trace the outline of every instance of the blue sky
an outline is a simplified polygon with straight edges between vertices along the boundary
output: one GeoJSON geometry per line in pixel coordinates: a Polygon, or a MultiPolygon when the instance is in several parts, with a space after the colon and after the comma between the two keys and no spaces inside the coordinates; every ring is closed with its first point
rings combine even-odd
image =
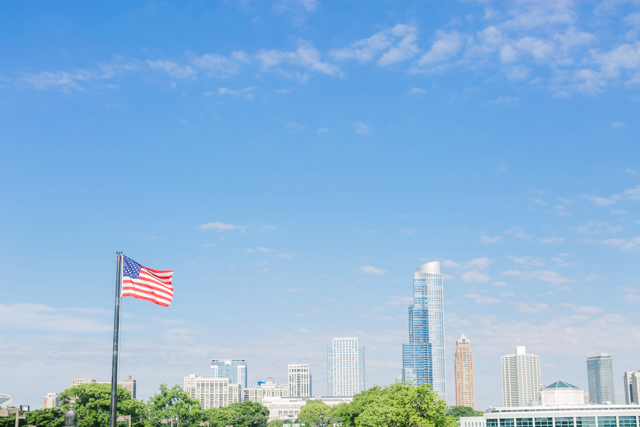
{"type": "Polygon", "coordinates": [[[597,352],[612,352],[618,391],[624,370],[639,370],[640,161],[638,114],[640,105],[640,12],[637,2],[618,0],[583,2],[561,1],[331,2],[287,1],[51,3],[2,2],[0,17],[0,255],[3,273],[0,279],[0,392],[12,395],[17,403],[39,407],[45,393],[66,389],[75,377],[109,380],[116,250],[148,267],[174,270],[175,299],[169,309],[129,298],[123,299],[121,374],[137,378],[139,396],[146,399],[163,383],[175,384],[191,373],[207,375],[210,358],[247,358],[250,384],[269,376],[285,384],[287,363],[311,363],[316,396],[326,393],[326,348],[332,336],[359,336],[366,349],[367,385],[388,384],[401,372],[401,344],[408,340],[406,307],[411,302],[413,273],[420,264],[439,259],[444,273],[449,403],[455,404],[453,373],[454,342],[463,332],[471,341],[474,354],[477,408],[501,405],[499,357],[522,345],[540,357],[544,384],[560,379],[586,388],[586,355],[597,352]]]}

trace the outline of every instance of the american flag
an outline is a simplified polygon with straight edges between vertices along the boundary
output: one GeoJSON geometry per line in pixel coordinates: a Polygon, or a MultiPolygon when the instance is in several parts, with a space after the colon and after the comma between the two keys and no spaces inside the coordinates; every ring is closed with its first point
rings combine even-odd
{"type": "Polygon", "coordinates": [[[123,255],[123,278],[122,297],[132,297],[149,301],[165,307],[169,306],[173,297],[173,292],[172,281],[173,271],[169,270],[155,270],[142,266],[131,259],[123,255]]]}

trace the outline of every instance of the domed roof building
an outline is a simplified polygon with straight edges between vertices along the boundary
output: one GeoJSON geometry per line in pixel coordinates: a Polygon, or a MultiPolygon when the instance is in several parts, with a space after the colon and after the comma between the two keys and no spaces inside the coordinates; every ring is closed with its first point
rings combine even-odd
{"type": "Polygon", "coordinates": [[[556,382],[544,387],[540,391],[540,405],[545,406],[583,405],[585,402],[583,389],[565,382],[559,379],[556,382]]]}

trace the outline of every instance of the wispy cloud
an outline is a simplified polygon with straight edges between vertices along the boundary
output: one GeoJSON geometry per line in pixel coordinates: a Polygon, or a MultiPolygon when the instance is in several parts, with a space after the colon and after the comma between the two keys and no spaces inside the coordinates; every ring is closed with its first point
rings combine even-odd
{"type": "Polygon", "coordinates": [[[365,134],[369,132],[369,127],[362,122],[358,121],[353,123],[356,129],[356,133],[365,134]]]}
{"type": "Polygon", "coordinates": [[[526,270],[509,270],[502,273],[509,276],[514,276],[523,279],[527,279],[536,280],[549,283],[560,284],[567,283],[571,280],[562,276],[558,273],[554,271],[550,270],[540,270],[536,271],[526,270]]]}
{"type": "Polygon", "coordinates": [[[499,303],[500,301],[498,299],[482,295],[476,294],[465,294],[464,297],[465,298],[473,299],[477,304],[481,304],[484,305],[488,304],[499,303]]]}
{"type": "Polygon", "coordinates": [[[363,273],[368,274],[383,275],[387,272],[385,270],[369,265],[364,266],[360,267],[357,269],[363,273]]]}
{"type": "Polygon", "coordinates": [[[486,244],[500,244],[504,243],[504,239],[500,236],[492,236],[484,235],[484,234],[480,236],[480,242],[486,244]]]}
{"type": "Polygon", "coordinates": [[[201,230],[213,230],[218,232],[236,230],[241,230],[245,228],[240,226],[228,223],[216,222],[210,222],[212,223],[207,223],[196,226],[201,230]]]}

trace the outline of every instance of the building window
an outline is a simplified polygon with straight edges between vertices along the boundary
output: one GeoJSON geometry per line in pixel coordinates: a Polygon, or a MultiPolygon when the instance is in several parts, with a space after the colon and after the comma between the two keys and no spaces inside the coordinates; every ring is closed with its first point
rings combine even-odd
{"type": "Polygon", "coordinates": [[[485,422],[487,423],[487,427],[498,427],[498,420],[496,419],[489,419],[485,422]]]}
{"type": "Polygon", "coordinates": [[[500,427],[514,427],[514,419],[508,418],[510,419],[500,419],[500,427]]]}
{"type": "Polygon", "coordinates": [[[574,422],[573,417],[555,417],[555,427],[574,427],[574,422]]]}
{"type": "Polygon", "coordinates": [[[576,427],[595,427],[596,423],[595,417],[576,417],[576,427]]]}
{"type": "Polygon", "coordinates": [[[533,427],[533,419],[531,418],[520,418],[516,419],[516,427],[533,427]]]}
{"type": "Polygon", "coordinates": [[[535,427],[553,427],[553,418],[535,418],[535,427]]]}
{"type": "Polygon", "coordinates": [[[616,417],[614,416],[599,416],[598,419],[598,427],[617,427],[616,417]]]}
{"type": "Polygon", "coordinates": [[[618,423],[619,427],[637,427],[636,418],[635,416],[619,416],[618,419],[618,423]]]}

